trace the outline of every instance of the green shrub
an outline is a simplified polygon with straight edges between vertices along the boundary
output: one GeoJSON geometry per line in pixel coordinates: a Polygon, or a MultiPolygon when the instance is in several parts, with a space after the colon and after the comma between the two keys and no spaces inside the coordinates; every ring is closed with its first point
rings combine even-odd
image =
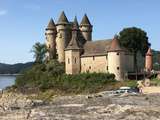
{"type": "Polygon", "coordinates": [[[160,80],[156,78],[152,78],[154,79],[151,79],[150,83],[151,81],[151,85],[156,86],[160,86],[160,80]]]}
{"type": "Polygon", "coordinates": [[[22,73],[23,74],[22,76],[18,76],[16,80],[16,86],[20,88],[37,87],[42,88],[46,88],[47,86],[47,88],[51,86],[50,83],[50,78],[54,79],[55,78],[56,80],[56,76],[63,74],[64,74],[64,65],[60,64],[57,61],[53,60],[55,61],[51,61],[47,63],[41,64],[34,64],[31,68],[27,70],[22,73]]]}
{"type": "Polygon", "coordinates": [[[54,60],[47,63],[41,64],[36,64],[30,69],[22,73],[24,75],[17,77],[16,82],[16,87],[19,89],[24,89],[37,88],[44,91],[45,90],[52,89],[56,91],[61,91],[65,93],[92,93],[100,91],[102,89],[104,89],[110,85],[115,83],[115,76],[114,74],[104,73],[85,73],[73,75],[68,75],[64,74],[64,65],[57,62],[57,61],[54,60]]]}
{"type": "Polygon", "coordinates": [[[115,76],[113,74],[103,73],[81,73],[83,74],[69,75],[64,75],[66,74],[62,75],[59,79],[59,82],[57,84],[60,88],[57,89],[63,89],[63,91],[69,92],[80,93],[84,92],[86,93],[90,93],[97,92],[107,84],[110,84],[111,82],[115,82],[115,76]]]}

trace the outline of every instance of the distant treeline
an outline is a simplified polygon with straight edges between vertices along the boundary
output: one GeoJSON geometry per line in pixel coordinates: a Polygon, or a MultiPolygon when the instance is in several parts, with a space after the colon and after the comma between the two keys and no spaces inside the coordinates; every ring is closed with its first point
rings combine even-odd
{"type": "Polygon", "coordinates": [[[33,64],[33,62],[30,62],[26,63],[19,63],[11,65],[9,64],[0,63],[0,74],[15,74],[19,73],[24,70],[32,66],[33,64]]]}

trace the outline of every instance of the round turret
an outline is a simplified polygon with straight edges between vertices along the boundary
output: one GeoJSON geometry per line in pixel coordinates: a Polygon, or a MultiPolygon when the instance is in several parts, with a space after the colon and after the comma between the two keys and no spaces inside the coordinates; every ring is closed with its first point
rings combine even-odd
{"type": "Polygon", "coordinates": [[[124,79],[124,74],[125,70],[124,61],[123,63],[124,59],[125,51],[121,48],[117,39],[115,38],[114,38],[111,43],[110,49],[108,51],[108,72],[111,73],[115,74],[115,79],[119,81],[124,79]]]}
{"type": "Polygon", "coordinates": [[[151,48],[149,48],[146,54],[145,63],[145,67],[146,71],[150,72],[152,70],[153,66],[153,56],[151,48]]]}
{"type": "Polygon", "coordinates": [[[52,18],[49,22],[48,26],[47,26],[45,34],[46,36],[46,45],[48,50],[47,57],[48,60],[53,59],[57,58],[56,57],[56,35],[57,33],[55,24],[52,18]]]}
{"type": "Polygon", "coordinates": [[[56,42],[57,46],[58,60],[59,62],[63,62],[65,61],[65,57],[64,50],[67,46],[71,38],[71,26],[64,12],[64,10],[61,14],[59,19],[56,25],[57,29],[57,37],[56,42]]]}
{"type": "Polygon", "coordinates": [[[83,36],[86,41],[92,41],[92,26],[86,14],[85,14],[81,22],[80,27],[81,32],[83,36]]]}

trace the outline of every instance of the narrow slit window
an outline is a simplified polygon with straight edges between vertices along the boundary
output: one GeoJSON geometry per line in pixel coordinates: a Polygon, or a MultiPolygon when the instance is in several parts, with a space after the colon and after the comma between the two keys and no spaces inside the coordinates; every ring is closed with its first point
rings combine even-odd
{"type": "Polygon", "coordinates": [[[75,64],[77,61],[75,57],[75,59],[75,64]]]}
{"type": "Polygon", "coordinates": [[[68,57],[68,64],[70,64],[70,59],[68,57]]]}
{"type": "Polygon", "coordinates": [[[106,56],[106,61],[108,58],[108,53],[106,56]]]}
{"type": "Polygon", "coordinates": [[[117,70],[119,70],[119,67],[117,67],[117,70]]]}
{"type": "Polygon", "coordinates": [[[95,56],[93,56],[93,60],[95,60],[95,56]]]}

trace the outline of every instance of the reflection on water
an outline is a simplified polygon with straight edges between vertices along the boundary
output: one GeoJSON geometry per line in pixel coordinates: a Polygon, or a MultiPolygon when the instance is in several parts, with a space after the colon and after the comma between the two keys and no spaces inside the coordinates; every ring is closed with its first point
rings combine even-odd
{"type": "Polygon", "coordinates": [[[14,76],[0,76],[0,89],[3,89],[14,84],[15,82],[16,77],[14,76]]]}

